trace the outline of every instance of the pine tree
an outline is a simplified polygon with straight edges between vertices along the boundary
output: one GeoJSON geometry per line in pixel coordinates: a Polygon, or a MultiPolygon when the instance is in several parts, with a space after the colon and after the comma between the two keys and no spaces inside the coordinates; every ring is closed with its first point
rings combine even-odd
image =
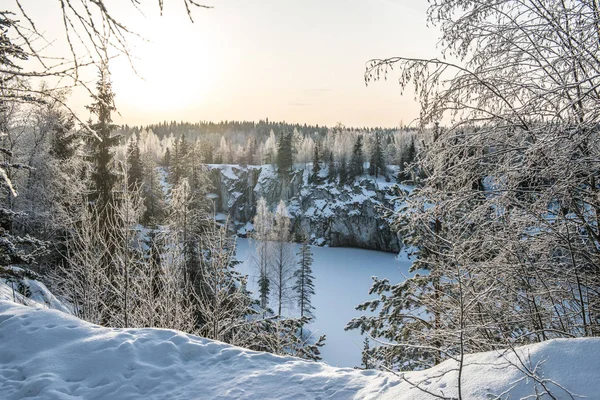
{"type": "Polygon", "coordinates": [[[348,178],[352,180],[364,174],[364,164],[363,147],[362,136],[359,135],[354,145],[349,167],[350,171],[348,178]]]}
{"type": "Polygon", "coordinates": [[[300,310],[300,317],[308,316],[311,320],[314,316],[313,312],[314,308],[311,303],[311,297],[315,294],[314,289],[314,277],[312,274],[311,266],[313,262],[313,256],[307,241],[304,241],[299,252],[297,253],[298,259],[298,264],[299,268],[293,273],[296,280],[293,290],[296,292],[297,298],[297,303],[300,310]]]}

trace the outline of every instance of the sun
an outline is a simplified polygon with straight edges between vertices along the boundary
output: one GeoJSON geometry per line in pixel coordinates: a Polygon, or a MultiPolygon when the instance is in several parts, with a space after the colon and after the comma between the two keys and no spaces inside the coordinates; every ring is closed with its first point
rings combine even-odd
{"type": "Polygon", "coordinates": [[[118,100],[149,112],[171,112],[184,109],[197,108],[210,101],[216,82],[220,79],[219,66],[218,43],[214,39],[202,34],[198,29],[190,24],[178,24],[171,22],[166,34],[152,38],[148,41],[139,44],[132,49],[134,70],[126,57],[120,56],[112,69],[113,85],[118,100]],[[194,38],[188,41],[181,38],[194,38]]]}

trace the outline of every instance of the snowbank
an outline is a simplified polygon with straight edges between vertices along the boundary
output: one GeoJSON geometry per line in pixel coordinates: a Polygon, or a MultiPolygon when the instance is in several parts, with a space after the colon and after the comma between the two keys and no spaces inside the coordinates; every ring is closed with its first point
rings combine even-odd
{"type": "MultiPolygon", "coordinates": [[[[387,373],[334,368],[322,363],[312,363],[289,357],[281,357],[239,348],[170,330],[150,329],[109,329],[89,324],[67,314],[52,310],[27,307],[0,300],[0,394],[3,399],[39,398],[52,399],[258,399],[422,399],[433,398],[394,375],[387,373]]],[[[594,398],[600,391],[600,339],[576,339],[572,340],[558,340],[518,349],[524,361],[535,364],[546,361],[536,370],[559,400],[568,396],[551,381],[557,382],[574,393],[594,398]]],[[[468,356],[463,387],[463,398],[491,399],[512,388],[511,399],[535,393],[535,385],[515,368],[506,365],[506,358],[495,352],[468,356]]],[[[441,373],[454,366],[448,362],[431,370],[406,374],[407,379],[421,383],[423,388],[439,395],[455,396],[455,372],[441,373]]]]}
{"type": "MultiPolygon", "coordinates": [[[[33,279],[22,278],[10,280],[5,278],[0,278],[0,300],[14,301],[18,303],[34,307],[55,309],[67,313],[72,313],[71,309],[52,294],[43,283],[33,279]],[[24,295],[20,292],[26,292],[27,296],[24,295]]],[[[22,271],[20,268],[12,267],[13,271],[22,271]]]]}

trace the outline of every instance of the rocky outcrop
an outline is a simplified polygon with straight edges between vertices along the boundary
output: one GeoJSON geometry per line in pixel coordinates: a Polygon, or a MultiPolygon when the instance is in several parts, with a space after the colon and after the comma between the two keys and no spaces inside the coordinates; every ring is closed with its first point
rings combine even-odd
{"type": "Polygon", "coordinates": [[[217,212],[229,215],[230,222],[240,235],[245,235],[252,227],[251,222],[254,216],[257,198],[264,197],[271,208],[275,208],[280,200],[284,200],[288,208],[292,221],[294,234],[307,234],[313,244],[321,245],[358,247],[393,252],[399,251],[400,243],[397,236],[391,229],[380,208],[392,208],[394,196],[389,183],[364,177],[350,185],[340,185],[336,183],[308,184],[308,171],[297,170],[285,181],[269,165],[243,167],[232,165],[210,165],[210,176],[216,192],[210,196],[214,199],[217,212]]]}

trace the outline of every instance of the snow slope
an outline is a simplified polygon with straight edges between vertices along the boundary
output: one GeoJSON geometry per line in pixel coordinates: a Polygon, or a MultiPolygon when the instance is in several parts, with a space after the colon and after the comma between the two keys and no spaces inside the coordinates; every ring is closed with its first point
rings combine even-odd
{"type": "MultiPolygon", "coordinates": [[[[436,398],[412,386],[401,378],[390,373],[335,368],[322,363],[316,363],[251,351],[170,330],[150,329],[109,329],[90,324],[59,311],[28,307],[0,300],[0,398],[7,400],[30,398],[41,399],[257,399],[382,399],[411,400],[436,398]]],[[[545,384],[557,399],[570,398],[564,390],[595,400],[600,392],[600,339],[582,339],[557,340],[518,349],[518,354],[523,361],[537,367],[537,374],[545,379],[545,384]]],[[[511,352],[505,357],[495,352],[467,356],[463,384],[463,399],[519,399],[536,393],[536,385],[516,369],[507,365],[506,360],[517,360],[511,352]]],[[[405,374],[406,378],[438,396],[456,396],[456,372],[443,373],[455,366],[453,362],[446,362],[430,370],[405,374]]],[[[543,389],[538,385],[537,392],[542,393],[543,389]]]]}
{"type": "MultiPolygon", "coordinates": [[[[0,300],[14,301],[20,304],[36,307],[55,309],[67,313],[72,313],[71,309],[52,294],[43,283],[33,279],[22,278],[18,280],[9,281],[8,279],[0,278],[0,300]],[[19,286],[28,292],[27,297],[19,292],[19,286]]],[[[20,270],[19,268],[13,267],[14,270],[20,270]]]]}

